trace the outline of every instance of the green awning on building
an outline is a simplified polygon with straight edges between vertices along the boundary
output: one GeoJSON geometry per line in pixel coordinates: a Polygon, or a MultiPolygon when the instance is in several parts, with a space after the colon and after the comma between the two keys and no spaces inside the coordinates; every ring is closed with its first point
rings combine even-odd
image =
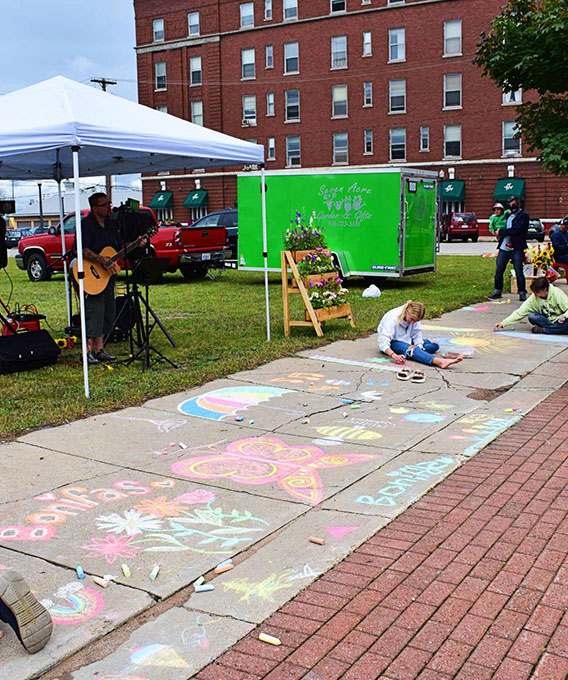
{"type": "Polygon", "coordinates": [[[183,203],[183,207],[187,208],[204,207],[208,205],[208,190],[199,189],[190,192],[187,196],[183,203]]]}
{"type": "Polygon", "coordinates": [[[513,196],[518,196],[521,200],[525,200],[525,180],[520,178],[507,178],[503,179],[498,179],[493,195],[494,200],[506,202],[513,196]]]}
{"type": "Polygon", "coordinates": [[[465,180],[448,180],[441,183],[441,200],[444,202],[448,202],[461,201],[465,200],[465,180]]]}
{"type": "Polygon", "coordinates": [[[173,192],[169,191],[158,191],[153,197],[149,204],[148,208],[155,209],[162,209],[169,208],[173,207],[173,192]]]}

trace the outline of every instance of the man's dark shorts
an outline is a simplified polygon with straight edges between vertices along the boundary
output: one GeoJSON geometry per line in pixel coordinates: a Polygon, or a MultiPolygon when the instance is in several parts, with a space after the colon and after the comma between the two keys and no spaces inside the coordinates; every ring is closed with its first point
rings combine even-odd
{"type": "Polygon", "coordinates": [[[115,314],[114,281],[111,279],[103,292],[97,295],[85,295],[86,333],[87,337],[103,337],[110,333],[113,329],[115,314]]]}

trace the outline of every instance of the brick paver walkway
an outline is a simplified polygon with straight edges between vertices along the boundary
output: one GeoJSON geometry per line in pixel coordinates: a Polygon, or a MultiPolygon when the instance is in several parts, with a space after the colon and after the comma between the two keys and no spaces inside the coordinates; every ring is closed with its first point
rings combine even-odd
{"type": "Polygon", "coordinates": [[[566,385],[382,530],[196,676],[197,680],[374,680],[378,678],[393,680],[566,680],[568,676],[568,430],[568,389],[566,385]],[[261,631],[281,638],[282,646],[275,647],[257,640],[261,631]]]}

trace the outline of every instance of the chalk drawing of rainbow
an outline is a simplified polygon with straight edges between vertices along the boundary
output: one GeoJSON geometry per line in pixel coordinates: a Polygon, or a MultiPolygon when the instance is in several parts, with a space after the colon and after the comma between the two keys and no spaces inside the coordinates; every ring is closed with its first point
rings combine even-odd
{"type": "Polygon", "coordinates": [[[67,605],[51,604],[48,608],[54,624],[59,625],[70,625],[82,623],[94,617],[103,609],[105,602],[103,594],[92,589],[87,586],[83,586],[70,593],[69,589],[59,595],[56,592],[56,596],[61,597],[68,603],[67,605]]]}
{"type": "Polygon", "coordinates": [[[134,648],[131,654],[131,662],[140,666],[154,666],[176,668],[185,668],[189,665],[172,647],[162,644],[151,644],[146,646],[134,648]]]}
{"type": "Polygon", "coordinates": [[[238,386],[219,389],[194,397],[179,404],[178,409],[182,414],[219,421],[224,418],[235,415],[240,411],[282,395],[294,391],[273,387],[249,385],[251,386],[238,386]]]}

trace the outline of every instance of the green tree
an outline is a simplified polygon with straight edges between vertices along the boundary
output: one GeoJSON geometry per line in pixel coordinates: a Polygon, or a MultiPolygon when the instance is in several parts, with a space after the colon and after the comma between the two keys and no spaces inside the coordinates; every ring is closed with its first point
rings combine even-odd
{"type": "Polygon", "coordinates": [[[568,0],[510,0],[492,23],[489,33],[482,33],[475,61],[485,76],[489,77],[506,92],[520,89],[537,91],[538,100],[525,102],[517,108],[517,124],[529,150],[540,150],[540,157],[545,167],[554,174],[568,175],[568,50],[568,0]]]}

